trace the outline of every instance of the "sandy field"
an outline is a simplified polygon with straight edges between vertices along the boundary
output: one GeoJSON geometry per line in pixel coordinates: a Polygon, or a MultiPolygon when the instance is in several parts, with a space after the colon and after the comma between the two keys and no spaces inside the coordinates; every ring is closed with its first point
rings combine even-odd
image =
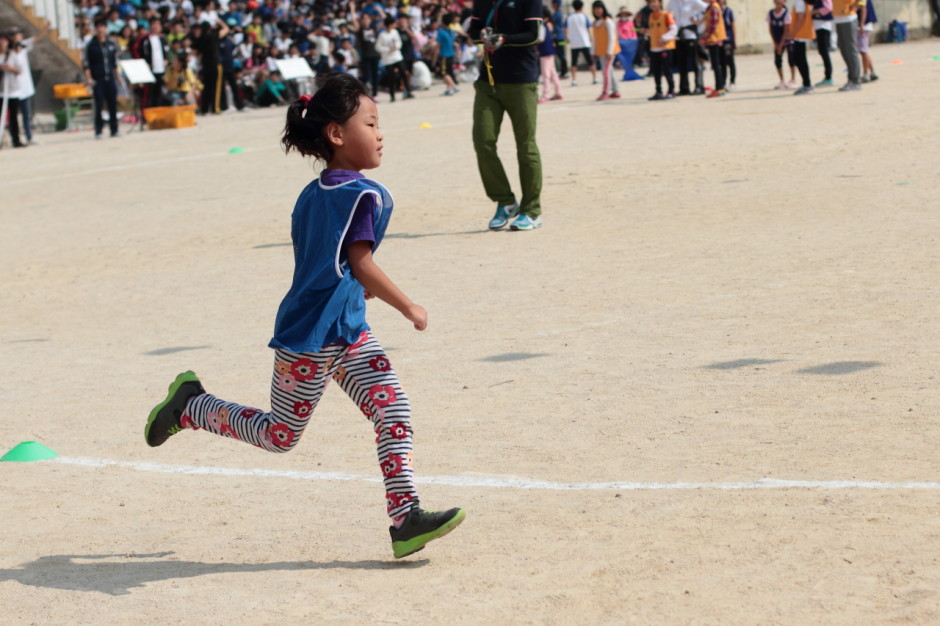
{"type": "MultiPolygon", "coordinates": [[[[372,303],[369,316],[412,400],[421,502],[432,509],[463,505],[468,519],[456,532],[401,562],[392,559],[371,427],[337,387],[330,387],[295,452],[278,456],[200,432],[184,432],[154,450],[143,442],[144,419],[178,372],[192,367],[212,393],[267,409],[274,312],[291,279],[290,214],[297,193],[315,173],[311,163],[278,151],[283,109],[201,119],[195,129],[127,133],[122,139],[93,141],[90,133],[43,135],[40,147],[0,151],[0,349],[0,449],[38,440],[61,455],[54,461],[1,464],[0,624],[935,624],[940,622],[940,400],[937,391],[940,294],[940,202],[937,191],[940,41],[873,48],[881,81],[851,95],[828,89],[805,99],[774,91],[770,56],[740,57],[739,91],[719,101],[647,102],[652,82],[624,84],[622,100],[596,103],[594,86],[565,87],[565,102],[540,106],[539,134],[545,172],[543,229],[531,233],[486,232],[493,206],[482,194],[470,140],[471,88],[444,99],[438,87],[413,101],[379,105],[386,136],[385,163],[372,174],[396,195],[396,213],[377,261],[430,314],[429,330],[420,334],[388,306],[372,303]]],[[[515,173],[508,122],[501,149],[515,173]]]]}

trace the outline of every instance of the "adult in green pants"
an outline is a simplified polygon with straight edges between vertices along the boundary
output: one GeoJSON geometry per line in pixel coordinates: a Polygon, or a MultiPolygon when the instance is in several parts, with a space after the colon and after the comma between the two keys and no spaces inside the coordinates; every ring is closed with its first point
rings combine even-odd
{"type": "Polygon", "coordinates": [[[486,195],[497,204],[496,212],[489,224],[490,229],[499,230],[509,225],[511,230],[520,231],[534,230],[542,226],[540,197],[542,184],[541,158],[536,141],[537,91],[539,68],[536,47],[543,10],[541,0],[474,0],[472,17],[468,33],[471,39],[484,45],[484,70],[476,83],[473,116],[473,141],[480,173],[486,195]],[[497,142],[504,115],[508,113],[516,144],[522,195],[518,202],[497,152],[497,142]]]}

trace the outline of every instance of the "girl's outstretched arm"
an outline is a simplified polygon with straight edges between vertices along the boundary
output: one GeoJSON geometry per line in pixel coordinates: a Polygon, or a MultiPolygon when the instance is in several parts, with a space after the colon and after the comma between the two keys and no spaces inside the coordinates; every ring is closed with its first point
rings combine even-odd
{"type": "Polygon", "coordinates": [[[353,275],[365,289],[367,293],[380,299],[399,311],[405,317],[414,324],[416,330],[423,331],[427,325],[427,312],[423,307],[413,302],[405,295],[373,260],[372,251],[372,242],[366,241],[358,241],[349,245],[347,252],[349,264],[353,275]]]}

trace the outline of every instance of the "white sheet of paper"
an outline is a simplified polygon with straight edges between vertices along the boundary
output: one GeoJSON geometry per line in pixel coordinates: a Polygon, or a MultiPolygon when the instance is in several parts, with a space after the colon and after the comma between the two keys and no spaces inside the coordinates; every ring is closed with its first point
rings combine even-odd
{"type": "Polygon", "coordinates": [[[282,78],[286,80],[304,78],[313,78],[314,74],[306,60],[302,58],[292,59],[274,60],[282,76],[282,78]]]}
{"type": "Polygon", "coordinates": [[[142,84],[151,84],[157,82],[147,63],[144,59],[128,59],[118,61],[118,64],[125,75],[129,83],[133,85],[142,84]]]}

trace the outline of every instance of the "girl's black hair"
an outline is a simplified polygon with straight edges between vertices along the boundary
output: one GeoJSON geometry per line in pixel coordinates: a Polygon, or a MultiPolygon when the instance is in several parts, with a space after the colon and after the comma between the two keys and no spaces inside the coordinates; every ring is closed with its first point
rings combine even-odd
{"type": "Polygon", "coordinates": [[[305,98],[294,100],[288,107],[285,127],[281,142],[287,154],[293,149],[304,156],[311,156],[329,163],[334,154],[334,148],[326,136],[326,128],[331,123],[344,124],[358,111],[361,96],[369,97],[369,89],[357,78],[347,73],[328,73],[320,76],[316,81],[317,89],[314,95],[307,102],[305,98]]]}
{"type": "Polygon", "coordinates": [[[592,10],[599,7],[603,9],[603,18],[612,18],[611,14],[607,10],[606,6],[602,0],[595,0],[592,4],[592,10]]]}

